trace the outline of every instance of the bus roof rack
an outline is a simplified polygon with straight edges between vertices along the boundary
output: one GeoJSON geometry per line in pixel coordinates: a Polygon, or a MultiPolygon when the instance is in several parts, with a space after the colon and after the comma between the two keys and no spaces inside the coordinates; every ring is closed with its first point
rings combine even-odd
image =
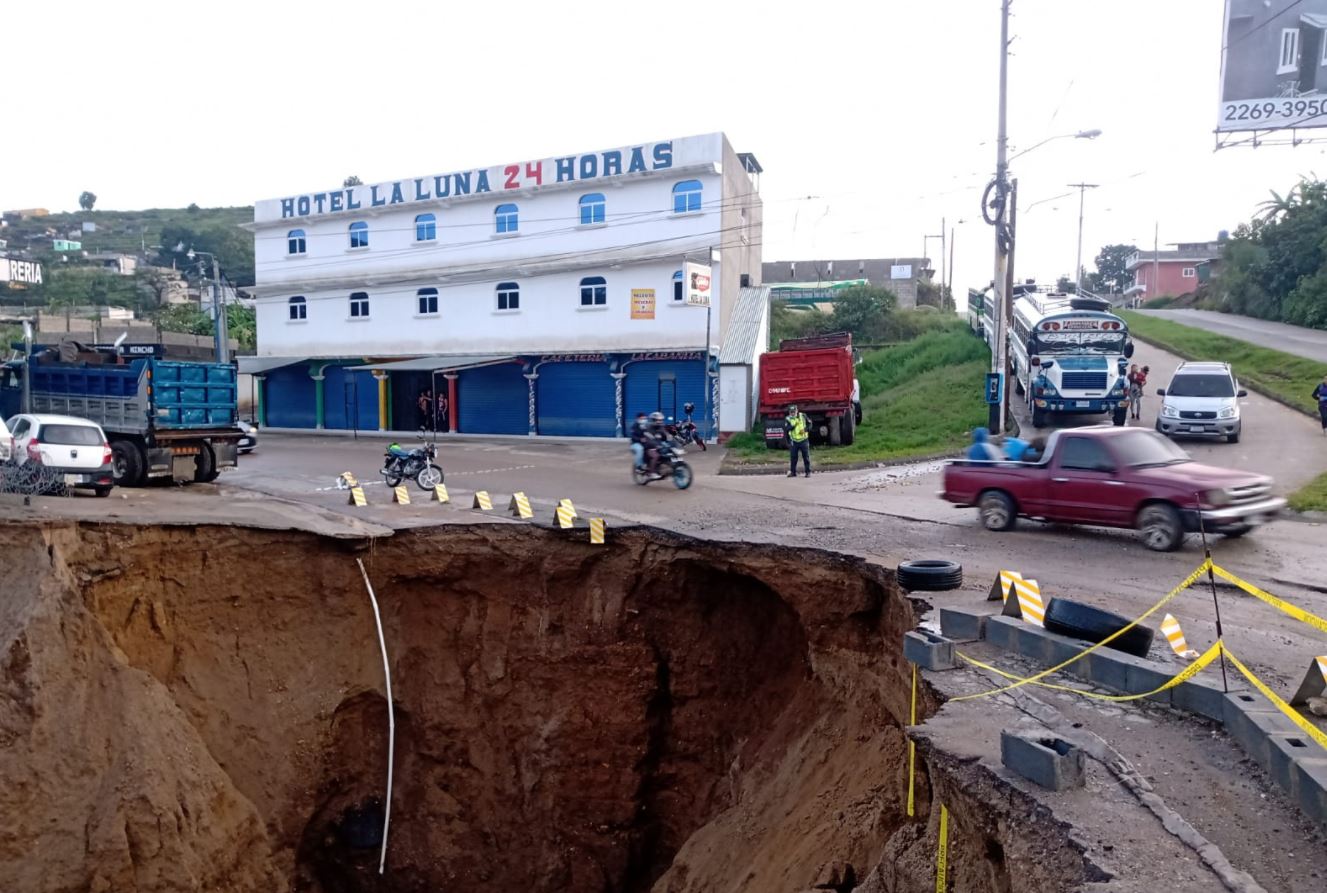
{"type": "Polygon", "coordinates": [[[1094,296],[1090,297],[1083,295],[1070,298],[1069,303],[1072,308],[1077,310],[1100,311],[1106,311],[1110,309],[1112,305],[1108,300],[1094,296]]]}

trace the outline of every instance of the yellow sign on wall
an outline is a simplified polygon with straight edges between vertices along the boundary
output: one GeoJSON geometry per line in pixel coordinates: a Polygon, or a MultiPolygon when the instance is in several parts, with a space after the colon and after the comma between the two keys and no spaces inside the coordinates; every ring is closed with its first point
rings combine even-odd
{"type": "Polygon", "coordinates": [[[655,289],[651,288],[631,289],[631,319],[655,319],[656,295],[655,289]]]}

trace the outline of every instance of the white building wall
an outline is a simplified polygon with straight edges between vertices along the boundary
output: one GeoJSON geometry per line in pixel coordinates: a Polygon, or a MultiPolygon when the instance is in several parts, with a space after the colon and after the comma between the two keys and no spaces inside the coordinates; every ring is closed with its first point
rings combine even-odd
{"type": "MultiPolygon", "coordinates": [[[[673,273],[681,268],[679,261],[644,264],[513,278],[520,285],[520,309],[516,312],[497,310],[495,280],[451,285],[439,279],[420,279],[411,282],[363,289],[370,295],[370,317],[351,318],[348,289],[305,292],[306,320],[291,321],[287,298],[261,298],[257,304],[260,356],[343,356],[384,357],[447,354],[603,352],[625,350],[700,349],[705,337],[706,310],[673,301],[673,273]],[[607,281],[607,305],[587,309],[580,305],[580,279],[592,275],[602,276],[607,281]],[[654,319],[632,319],[632,289],[655,290],[654,319]],[[437,287],[439,311],[436,316],[419,315],[417,289],[437,287]]],[[[723,295],[715,294],[714,313],[722,306],[723,295]]]]}

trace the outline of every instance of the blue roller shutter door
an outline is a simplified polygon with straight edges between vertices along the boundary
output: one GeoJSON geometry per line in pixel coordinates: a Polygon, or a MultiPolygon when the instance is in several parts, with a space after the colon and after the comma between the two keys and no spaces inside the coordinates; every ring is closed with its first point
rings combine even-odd
{"type": "Polygon", "coordinates": [[[316,427],[315,382],[310,378],[307,365],[301,363],[271,370],[266,374],[265,389],[265,413],[268,426],[280,428],[312,428],[316,427]]]}
{"type": "Polygon", "coordinates": [[[691,401],[696,407],[693,418],[704,432],[710,429],[702,415],[705,404],[703,362],[698,360],[640,361],[628,364],[624,370],[627,374],[625,385],[626,418],[629,424],[639,412],[651,413],[657,410],[678,420],[684,416],[683,405],[691,401]]]}
{"type": "Polygon", "coordinates": [[[325,409],[324,426],[329,429],[378,430],[378,419],[377,383],[370,371],[350,371],[338,366],[329,366],[325,371],[325,409]]]}
{"type": "Polygon", "coordinates": [[[542,435],[610,437],[616,435],[616,387],[607,363],[546,363],[538,369],[537,391],[538,433],[542,435]]]}
{"type": "Polygon", "coordinates": [[[528,409],[528,382],[524,377],[522,364],[507,363],[460,371],[457,383],[461,433],[529,434],[528,409]]]}

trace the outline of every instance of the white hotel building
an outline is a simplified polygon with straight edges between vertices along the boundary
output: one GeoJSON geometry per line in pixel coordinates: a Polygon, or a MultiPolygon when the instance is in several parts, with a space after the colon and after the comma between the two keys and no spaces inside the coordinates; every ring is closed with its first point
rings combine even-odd
{"type": "Polygon", "coordinates": [[[684,403],[695,403],[697,424],[718,419],[720,347],[733,326],[742,357],[725,352],[724,430],[746,430],[752,409],[753,369],[767,323],[767,290],[760,289],[762,218],[756,158],[735,153],[723,134],[716,133],[587,153],[258,201],[254,212],[258,355],[240,366],[258,377],[260,422],[271,427],[405,430],[419,426],[419,392],[430,389],[449,398],[447,429],[469,433],[620,436],[638,410],[680,417],[684,403]],[[710,338],[707,346],[707,310],[685,302],[681,272],[688,261],[712,267],[710,338]]]}

